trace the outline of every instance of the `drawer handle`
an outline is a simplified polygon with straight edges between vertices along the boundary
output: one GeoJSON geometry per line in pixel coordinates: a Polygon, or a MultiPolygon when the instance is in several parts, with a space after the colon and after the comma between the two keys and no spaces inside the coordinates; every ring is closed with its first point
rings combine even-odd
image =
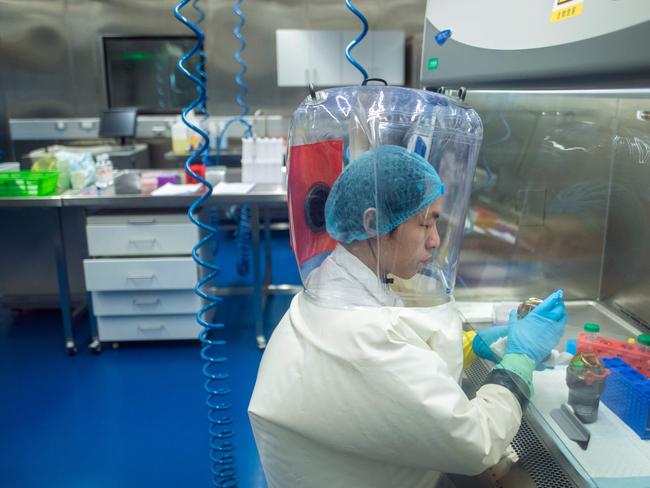
{"type": "Polygon", "coordinates": [[[149,247],[153,248],[154,247],[156,242],[157,242],[157,239],[153,238],[154,239],[142,239],[138,240],[134,239],[130,239],[128,242],[134,246],[137,247],[147,245],[145,246],[149,247]]]}
{"type": "Polygon", "coordinates": [[[154,306],[159,305],[162,301],[158,298],[153,300],[139,300],[135,297],[133,300],[133,305],[136,306],[154,306]]]}
{"type": "Polygon", "coordinates": [[[127,276],[127,280],[153,280],[155,277],[154,273],[150,275],[129,275],[127,276]]]}
{"type": "Polygon", "coordinates": [[[138,325],[137,328],[139,331],[144,332],[161,331],[165,329],[165,325],[161,324],[157,326],[144,326],[138,325]]]}
{"type": "Polygon", "coordinates": [[[144,218],[138,219],[134,218],[130,218],[127,222],[131,225],[150,225],[156,223],[156,219],[154,218],[144,218]]]}

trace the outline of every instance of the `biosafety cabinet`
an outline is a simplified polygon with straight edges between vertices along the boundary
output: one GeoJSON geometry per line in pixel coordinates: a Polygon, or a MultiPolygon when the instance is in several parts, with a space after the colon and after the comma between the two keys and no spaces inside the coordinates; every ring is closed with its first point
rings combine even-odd
{"type": "MultiPolygon", "coordinates": [[[[576,338],[586,323],[599,323],[602,336],[624,341],[650,331],[650,133],[650,1],[644,0],[505,0],[498,2],[463,0],[431,0],[427,2],[420,68],[421,85],[430,89],[467,87],[466,100],[480,115],[484,129],[461,252],[455,295],[468,326],[479,328],[495,321],[497,306],[564,289],[569,320],[565,337],[557,348],[564,351],[567,339],[576,338]]],[[[520,459],[508,474],[498,480],[485,475],[482,479],[454,477],[455,486],[535,487],[650,486],[650,441],[643,440],[601,401],[598,421],[586,426],[592,436],[585,450],[572,440],[550,414],[568,400],[564,371],[557,368],[534,374],[536,393],[512,444],[520,459]]],[[[464,387],[468,394],[481,385],[490,368],[478,361],[467,372],[464,387]]]]}
{"type": "Polygon", "coordinates": [[[427,4],[421,60],[421,81],[425,86],[460,85],[471,87],[537,86],[547,88],[551,86],[578,86],[582,88],[607,84],[618,87],[625,85],[646,86],[650,85],[650,51],[647,46],[650,35],[650,3],[646,0],[537,0],[533,1],[507,0],[496,2],[469,0],[429,0],[427,4]]]}

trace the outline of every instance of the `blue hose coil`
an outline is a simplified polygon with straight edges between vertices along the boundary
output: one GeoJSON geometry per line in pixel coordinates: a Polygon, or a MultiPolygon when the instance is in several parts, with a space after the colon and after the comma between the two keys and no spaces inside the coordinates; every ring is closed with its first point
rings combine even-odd
{"type": "MultiPolygon", "coordinates": [[[[196,36],[200,43],[199,48],[199,61],[196,66],[196,71],[205,88],[207,85],[207,74],[206,70],[207,62],[207,57],[205,51],[205,36],[200,37],[196,36]]],[[[208,99],[208,95],[207,88],[202,97],[197,86],[197,92],[199,95],[201,101],[197,108],[201,115],[200,126],[205,131],[209,117],[209,112],[207,107],[208,99]]],[[[192,5],[193,9],[197,12],[199,16],[195,23],[197,27],[204,21],[206,17],[205,13],[201,8],[199,4],[199,0],[193,0],[192,5]]],[[[207,166],[209,163],[209,150],[204,152],[203,151],[202,162],[207,166]]]]}
{"type": "Polygon", "coordinates": [[[251,242],[250,209],[250,205],[242,205],[236,237],[236,244],[239,251],[237,266],[237,271],[240,276],[246,276],[249,272],[250,268],[251,248],[251,242]]]}
{"type": "Polygon", "coordinates": [[[348,61],[362,74],[364,83],[369,78],[368,74],[364,67],[351,55],[351,51],[366,35],[368,31],[368,22],[364,15],[352,4],[351,0],[345,0],[345,4],[351,12],[359,18],[363,26],[362,32],[351,42],[348,45],[345,50],[345,55],[348,61]]]}
{"type": "Polygon", "coordinates": [[[185,164],[186,172],[207,187],[207,191],[192,204],[188,211],[188,218],[205,233],[192,250],[192,257],[197,264],[206,270],[203,277],[198,280],[193,291],[205,302],[196,315],[196,320],[203,328],[199,336],[203,345],[200,356],[205,362],[202,370],[205,377],[204,387],[207,393],[206,403],[208,407],[212,485],[219,488],[237,487],[233,441],[234,433],[230,426],[234,419],[226,413],[233,407],[226,399],[231,392],[230,388],[222,385],[230,378],[229,373],[222,371],[222,366],[228,359],[219,352],[227,343],[222,339],[215,337],[215,333],[224,329],[224,323],[210,322],[205,318],[207,314],[215,309],[222,300],[218,297],[206,293],[203,289],[219,275],[221,269],[212,262],[202,259],[199,255],[201,248],[214,239],[217,231],[215,227],[202,222],[196,215],[199,207],[206,203],[212,194],[213,188],[208,181],[192,171],[190,166],[208,150],[208,136],[205,131],[189,122],[187,118],[188,113],[205,102],[206,88],[201,79],[189,71],[185,66],[185,62],[199,51],[204,40],[204,34],[198,27],[183,16],[180,11],[191,0],[180,0],[174,11],[174,17],[195,33],[198,42],[179,60],[178,69],[197,86],[198,96],[183,111],[181,117],[186,126],[200,135],[203,141],[198,149],[189,156],[185,164]]]}
{"type": "Polygon", "coordinates": [[[244,118],[249,112],[249,107],[245,99],[247,93],[249,88],[243,78],[247,71],[248,67],[242,57],[242,53],[245,49],[247,45],[241,31],[245,23],[245,16],[240,7],[243,0],[237,0],[232,7],[233,12],[239,17],[239,22],[233,30],[233,34],[240,44],[240,46],[234,55],[235,60],[240,66],[240,70],[235,77],[235,82],[240,88],[240,92],[235,99],[241,110],[240,115],[229,120],[225,125],[220,134],[219,141],[217,145],[217,164],[221,164],[220,156],[220,151],[225,137],[230,126],[236,123],[242,124],[245,128],[244,137],[252,137],[253,133],[253,126],[244,118]]]}
{"type": "MultiPolygon", "coordinates": [[[[221,149],[228,130],[232,125],[238,123],[244,126],[244,137],[253,138],[253,126],[244,118],[249,112],[249,107],[245,99],[249,88],[243,79],[248,69],[242,55],[247,45],[241,30],[245,24],[245,16],[240,7],[243,0],[236,0],[231,10],[239,17],[239,22],[232,31],[240,45],[234,56],[236,62],[240,65],[240,69],[235,78],[235,82],[241,89],[235,100],[241,109],[240,115],[229,120],[224,126],[220,134],[216,150],[216,159],[217,165],[221,165],[221,149]]],[[[250,211],[250,206],[243,204],[237,225],[236,242],[239,253],[236,269],[240,276],[244,276],[249,273],[251,252],[250,211]]]]}
{"type": "MultiPolygon", "coordinates": [[[[196,71],[204,87],[206,87],[208,79],[206,70],[207,62],[207,57],[205,51],[205,38],[196,38],[200,40],[199,53],[199,61],[196,67],[196,71]]],[[[207,107],[208,99],[208,94],[207,89],[202,97],[198,87],[196,88],[200,98],[200,102],[198,109],[202,116],[200,122],[201,129],[205,130],[209,116],[209,112],[207,107]]],[[[204,21],[206,17],[205,13],[201,8],[199,4],[200,0],[193,0],[192,5],[193,9],[198,13],[199,17],[195,23],[197,27],[204,21]]],[[[218,213],[216,207],[210,207],[210,224],[218,231],[218,213]]],[[[219,246],[219,238],[217,232],[214,232],[212,259],[214,260],[218,254],[219,246]]],[[[209,156],[209,144],[208,151],[203,152],[202,162],[206,166],[210,165],[209,156]]],[[[212,285],[217,286],[216,277],[212,285]]]]}

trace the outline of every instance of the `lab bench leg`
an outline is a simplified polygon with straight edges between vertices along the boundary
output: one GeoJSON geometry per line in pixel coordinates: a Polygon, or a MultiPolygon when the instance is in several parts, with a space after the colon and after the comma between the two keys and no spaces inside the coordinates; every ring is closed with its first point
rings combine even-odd
{"type": "Polygon", "coordinates": [[[57,208],[58,230],[55,234],[54,241],[54,246],[58,284],[59,288],[59,299],[61,308],[66,350],[69,355],[74,355],[77,351],[73,334],[72,317],[70,303],[70,293],[65,250],[63,227],[63,209],[57,208]]]}
{"type": "Polygon", "coordinates": [[[89,346],[93,353],[98,354],[101,352],[101,343],[99,339],[98,332],[97,322],[96,318],[94,314],[92,303],[92,295],[89,291],[87,294],[88,312],[90,326],[91,332],[91,342],[89,346]]]}
{"type": "Polygon", "coordinates": [[[255,204],[251,204],[251,214],[250,212],[253,255],[253,288],[254,314],[257,344],[258,348],[263,349],[266,347],[266,338],[264,334],[263,317],[263,288],[261,272],[260,247],[260,218],[259,205],[255,204]]]}
{"type": "Polygon", "coordinates": [[[263,282],[264,287],[262,293],[263,300],[262,303],[262,313],[264,313],[268,296],[267,290],[272,280],[272,248],[271,229],[270,212],[269,207],[265,206],[263,210],[264,228],[264,238],[265,260],[265,264],[263,282]]]}

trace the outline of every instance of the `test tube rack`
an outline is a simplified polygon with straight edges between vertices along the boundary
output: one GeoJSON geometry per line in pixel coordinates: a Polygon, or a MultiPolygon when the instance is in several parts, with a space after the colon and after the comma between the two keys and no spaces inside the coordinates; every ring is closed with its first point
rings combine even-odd
{"type": "Polygon", "coordinates": [[[644,440],[650,439],[650,381],[620,358],[605,358],[601,360],[611,373],[607,379],[601,399],[607,407],[611,410],[644,440]]]}
{"type": "Polygon", "coordinates": [[[576,348],[577,352],[595,352],[599,358],[620,358],[647,378],[650,377],[650,352],[644,351],[645,347],[638,344],[633,344],[609,338],[598,336],[594,340],[590,340],[587,333],[583,332],[578,335],[576,348]]]}

